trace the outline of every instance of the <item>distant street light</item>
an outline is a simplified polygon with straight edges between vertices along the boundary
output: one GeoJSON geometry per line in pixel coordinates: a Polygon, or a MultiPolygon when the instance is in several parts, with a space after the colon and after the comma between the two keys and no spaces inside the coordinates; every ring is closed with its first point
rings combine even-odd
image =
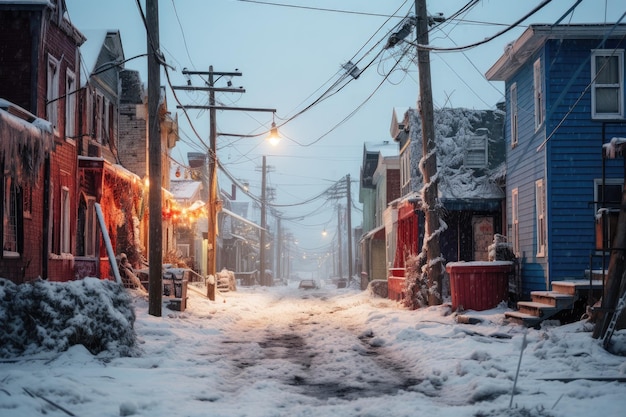
{"type": "Polygon", "coordinates": [[[273,116],[273,120],[271,126],[270,132],[267,138],[267,139],[272,146],[277,146],[281,139],[281,138],[278,132],[274,119],[274,114],[273,116]]]}

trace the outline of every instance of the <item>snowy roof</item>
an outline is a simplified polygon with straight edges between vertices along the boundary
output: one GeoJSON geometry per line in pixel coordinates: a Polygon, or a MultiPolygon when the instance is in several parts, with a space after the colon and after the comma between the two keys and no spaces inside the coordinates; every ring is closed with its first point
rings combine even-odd
{"type": "Polygon", "coordinates": [[[36,117],[31,113],[20,107],[0,98],[0,147],[0,153],[4,158],[4,167],[20,184],[24,181],[34,182],[37,178],[41,167],[47,155],[55,149],[55,144],[52,126],[49,122],[36,117]]]}
{"type": "Polygon", "coordinates": [[[0,6],[24,5],[27,5],[46,6],[53,9],[54,5],[50,0],[12,0],[8,1],[0,1],[0,6]]]}
{"type": "Polygon", "coordinates": [[[385,140],[381,142],[364,142],[364,151],[371,154],[373,153],[382,155],[384,157],[391,157],[399,155],[399,148],[397,143],[385,140]]]}
{"type": "Polygon", "coordinates": [[[611,24],[569,24],[565,25],[537,24],[529,25],[519,38],[507,45],[503,54],[485,74],[486,78],[490,81],[505,81],[509,79],[548,39],[597,39],[606,37],[611,38],[623,38],[626,34],[626,24],[617,25],[611,24]]]}
{"type": "Polygon", "coordinates": [[[382,141],[380,142],[364,142],[363,159],[361,170],[361,186],[367,188],[372,188],[373,186],[372,179],[379,163],[379,157],[387,158],[398,157],[399,153],[399,148],[397,143],[389,141],[382,141]]]}
{"type": "MultiPolygon", "coordinates": [[[[495,181],[494,173],[500,173],[502,169],[501,161],[484,169],[475,169],[467,167],[464,160],[471,139],[486,134],[488,135],[488,147],[503,146],[502,124],[503,116],[500,111],[484,110],[474,110],[458,108],[435,109],[435,128],[437,155],[438,184],[439,199],[451,206],[453,202],[464,201],[470,203],[475,203],[482,200],[497,200],[505,198],[504,192],[495,181]]],[[[411,159],[411,175],[412,187],[415,192],[421,190],[422,184],[421,174],[418,167],[422,153],[422,142],[421,121],[415,108],[409,110],[411,159]]],[[[504,152],[497,157],[504,159],[504,152]]]]}
{"type": "Polygon", "coordinates": [[[176,200],[186,200],[188,201],[197,199],[202,188],[202,184],[200,181],[186,180],[170,180],[170,191],[176,200]]]}

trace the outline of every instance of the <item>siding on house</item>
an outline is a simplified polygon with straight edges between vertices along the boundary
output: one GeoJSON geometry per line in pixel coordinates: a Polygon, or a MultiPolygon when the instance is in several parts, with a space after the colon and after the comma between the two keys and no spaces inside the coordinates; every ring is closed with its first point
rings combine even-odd
{"type": "MultiPolygon", "coordinates": [[[[589,257],[595,250],[594,179],[602,179],[602,144],[610,141],[611,137],[625,134],[626,123],[611,123],[603,129],[603,121],[591,120],[591,95],[583,92],[591,80],[591,70],[590,55],[592,50],[599,47],[599,40],[550,40],[545,47],[547,59],[550,65],[546,72],[546,100],[550,107],[547,132],[556,131],[547,143],[549,179],[548,190],[549,196],[548,219],[550,238],[549,254],[550,264],[549,275],[551,280],[561,280],[571,278],[583,278],[585,269],[589,269],[589,257]],[[567,116],[566,122],[556,129],[562,119],[567,116]],[[573,79],[572,70],[581,72],[573,79]],[[578,104],[567,114],[579,98],[578,104]]],[[[606,160],[606,178],[621,178],[623,171],[623,160],[606,160]]],[[[608,41],[604,48],[626,47],[623,43],[619,47],[617,41],[608,41]]]]}
{"type": "MultiPolygon", "coordinates": [[[[511,147],[511,125],[510,110],[507,105],[507,112],[505,134],[507,170],[507,190],[518,189],[518,198],[519,242],[521,266],[524,278],[522,292],[525,293],[534,290],[546,290],[545,274],[546,268],[546,257],[538,257],[536,221],[535,190],[535,182],[545,176],[545,149],[537,153],[537,149],[544,139],[542,127],[535,133],[534,107],[533,65],[537,58],[544,62],[542,54],[534,54],[514,77],[506,83],[507,103],[510,95],[509,86],[515,82],[517,86],[519,140],[516,146],[511,147]]],[[[511,202],[509,197],[507,201],[507,213],[511,213],[511,202]]],[[[508,235],[511,235],[511,225],[508,223],[508,235]]],[[[506,216],[510,221],[511,215],[506,216]]]]}
{"type": "MultiPolygon", "coordinates": [[[[550,283],[556,280],[584,278],[586,270],[600,266],[595,247],[595,181],[604,178],[623,181],[623,160],[606,160],[603,170],[602,144],[610,141],[613,136],[626,136],[626,124],[624,119],[605,121],[592,119],[591,90],[591,54],[594,49],[626,49],[623,36],[626,25],[574,25],[560,26],[532,25],[510,48],[487,73],[487,79],[505,81],[507,111],[505,135],[507,147],[507,190],[518,189],[519,249],[524,297],[529,297],[530,291],[550,289],[550,283]],[[537,212],[534,182],[543,177],[546,196],[547,248],[544,257],[537,256],[537,212]],[[541,59],[545,122],[539,130],[535,129],[534,104],[533,65],[537,59],[541,59]],[[518,145],[511,147],[511,108],[510,87],[515,82],[517,89],[518,145]],[[615,39],[609,39],[602,45],[602,39],[611,30],[615,39]],[[596,263],[590,263],[591,255],[596,257],[596,263]]],[[[507,198],[507,218],[511,219],[511,199],[507,198]]],[[[507,224],[507,232],[511,236],[512,224],[507,224]]]]}

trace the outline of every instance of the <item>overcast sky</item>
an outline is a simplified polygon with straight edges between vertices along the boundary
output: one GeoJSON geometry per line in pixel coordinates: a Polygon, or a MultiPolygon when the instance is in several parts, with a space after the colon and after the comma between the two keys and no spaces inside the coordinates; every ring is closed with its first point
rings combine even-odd
{"type": "MultiPolygon", "coordinates": [[[[246,93],[216,93],[220,105],[277,109],[275,120],[283,139],[277,147],[272,147],[261,138],[236,138],[224,136],[218,138],[218,159],[235,177],[249,183],[251,192],[260,196],[262,154],[271,167],[267,186],[275,188],[275,205],[285,218],[303,217],[303,220],[282,222],[299,239],[301,247],[323,251],[333,233],[324,238],[321,231],[336,229],[337,216],[332,203],[323,198],[301,205],[347,175],[351,175],[353,200],[358,208],[358,183],[364,143],[391,140],[389,132],[393,107],[415,107],[419,91],[414,49],[405,43],[383,51],[386,41],[405,15],[415,13],[412,0],[308,0],[253,1],[249,0],[160,0],[159,5],[160,42],[167,61],[174,68],[169,70],[173,86],[187,84],[182,68],[206,72],[211,64],[215,71],[240,71],[244,75],[230,79],[234,87],[244,86],[246,93]],[[363,71],[358,79],[340,83],[325,100],[317,101],[345,72],[341,66],[351,60],[363,71]]],[[[500,56],[506,44],[516,39],[528,23],[554,23],[574,4],[574,0],[554,0],[519,26],[481,46],[463,52],[431,53],[433,96],[435,106],[492,109],[503,99],[501,82],[488,83],[483,75],[500,56]]],[[[430,43],[435,46],[450,47],[467,45],[498,33],[543,2],[511,0],[484,0],[430,32],[430,43]]],[[[100,29],[120,29],[126,59],[146,53],[145,30],[136,1],[127,0],[87,1],[66,0],[71,21],[81,30],[100,29]]],[[[167,98],[170,111],[179,113],[181,140],[171,155],[185,165],[187,152],[207,152],[209,117],[207,111],[189,110],[189,115],[201,139],[195,136],[170,91],[167,98]]],[[[240,134],[259,134],[269,130],[273,114],[262,112],[217,111],[217,132],[240,134]]],[[[623,0],[583,0],[572,15],[566,16],[562,22],[596,23],[617,21],[626,9],[623,0]]],[[[467,4],[466,0],[429,1],[429,13],[450,17],[467,4]]],[[[207,93],[177,93],[181,104],[208,104],[207,93]]],[[[146,58],[142,57],[128,62],[125,67],[141,71],[143,81],[147,83],[146,58]]],[[[361,212],[353,209],[353,227],[361,224],[361,212]]],[[[201,78],[191,77],[192,85],[203,86],[201,78]]],[[[222,77],[215,86],[225,87],[228,80],[222,77]]],[[[221,188],[230,190],[230,183],[222,178],[221,188]]]]}

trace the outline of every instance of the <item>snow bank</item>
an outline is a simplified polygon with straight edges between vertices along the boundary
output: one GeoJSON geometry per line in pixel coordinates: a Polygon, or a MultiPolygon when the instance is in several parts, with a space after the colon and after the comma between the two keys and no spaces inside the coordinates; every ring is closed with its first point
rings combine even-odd
{"type": "Polygon", "coordinates": [[[135,313],[132,307],[132,299],[123,287],[113,282],[92,278],[62,283],[39,280],[27,284],[17,285],[8,280],[0,278],[0,321],[5,324],[0,328],[0,357],[6,358],[39,353],[43,351],[65,352],[71,346],[81,344],[94,355],[104,351],[121,356],[128,356],[133,352],[136,340],[134,328],[135,313]]]}

